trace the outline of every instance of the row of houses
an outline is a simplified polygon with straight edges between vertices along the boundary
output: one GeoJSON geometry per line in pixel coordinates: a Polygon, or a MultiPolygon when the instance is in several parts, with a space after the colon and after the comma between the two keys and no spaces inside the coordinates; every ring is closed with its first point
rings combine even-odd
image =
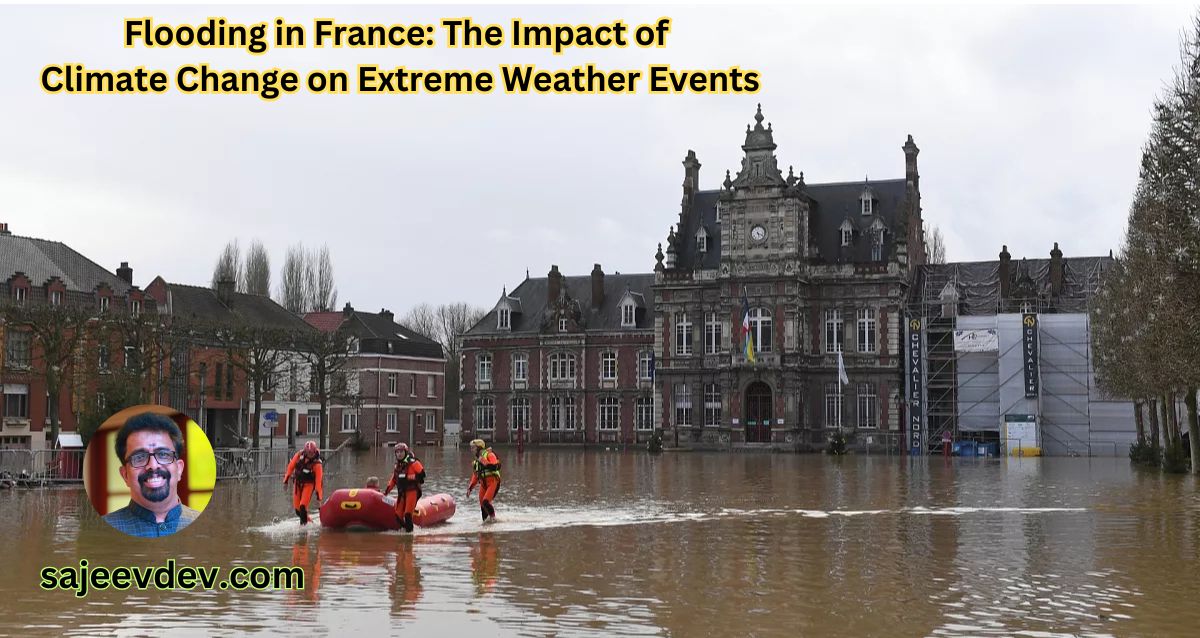
{"type": "Polygon", "coordinates": [[[0,387],[2,391],[0,448],[39,449],[50,447],[51,403],[56,400],[62,433],[74,432],[83,413],[103,409],[106,398],[100,390],[107,375],[135,369],[149,400],[184,411],[198,422],[216,446],[248,445],[257,426],[261,446],[284,446],[291,441],[317,440],[323,416],[312,384],[312,365],[300,351],[281,351],[265,382],[261,413],[255,413],[254,393],[244,366],[235,365],[230,346],[208,337],[176,339],[170,347],[146,343],[146,336],[122,327],[133,325],[150,329],[201,324],[215,328],[266,327],[297,336],[319,332],[340,335],[347,340],[337,386],[328,408],[329,444],[336,445],[355,435],[376,446],[398,441],[440,443],[444,426],[445,358],[441,345],[396,323],[391,311],[364,312],[347,303],[342,310],[294,315],[268,297],[237,292],[231,281],[210,288],[169,282],[158,275],[143,288],[134,284],[134,270],[124,261],[112,272],[61,242],[17,235],[0,223],[0,309],[63,308],[89,315],[87,336],[70,355],[57,399],[49,394],[46,371],[49,360],[36,333],[0,315],[0,387]]]}

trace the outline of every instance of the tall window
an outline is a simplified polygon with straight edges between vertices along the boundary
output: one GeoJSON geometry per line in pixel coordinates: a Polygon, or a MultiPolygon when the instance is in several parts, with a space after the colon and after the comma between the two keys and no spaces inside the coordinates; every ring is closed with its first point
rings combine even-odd
{"type": "Polygon", "coordinates": [[[50,296],[50,302],[52,306],[58,306],[62,304],[63,299],[63,295],[62,291],[51,291],[50,296]]]}
{"type": "Polygon", "coordinates": [[[870,193],[863,192],[860,199],[861,205],[861,211],[863,216],[872,216],[873,204],[870,193]]]}
{"type": "Polygon", "coordinates": [[[386,432],[398,432],[398,413],[394,410],[389,410],[386,414],[386,432]]]}
{"type": "Polygon", "coordinates": [[[841,385],[838,383],[827,383],[825,386],[825,427],[835,428],[841,426],[842,408],[842,400],[841,385]]]}
{"type": "Polygon", "coordinates": [[[307,419],[307,435],[319,435],[321,426],[321,417],[319,411],[315,412],[309,412],[307,419]]]}
{"type": "Polygon", "coordinates": [[[750,329],[753,337],[756,352],[770,352],[772,348],[772,320],[768,311],[762,308],[755,308],[750,311],[749,317],[750,329]]]}
{"type": "Polygon", "coordinates": [[[877,335],[875,309],[871,308],[858,309],[858,323],[857,344],[858,352],[875,352],[877,348],[877,335]]]}
{"type": "Polygon", "coordinates": [[[550,428],[553,430],[573,430],[575,427],[575,401],[574,397],[563,397],[555,396],[550,399],[549,407],[550,413],[550,428]]]}
{"type": "Polygon", "coordinates": [[[850,246],[852,242],[852,230],[848,228],[843,228],[840,230],[841,240],[841,246],[846,247],[850,246]]]}
{"type": "Polygon", "coordinates": [[[436,397],[436,378],[433,374],[426,377],[427,381],[427,397],[432,398],[436,397]]]}
{"type": "Polygon", "coordinates": [[[872,243],[871,250],[871,261],[882,261],[882,243],[872,243]]]}
{"type": "Polygon", "coordinates": [[[836,309],[827,309],[825,312],[825,329],[826,353],[833,353],[842,352],[843,346],[842,322],[840,310],[836,309]]]}
{"type": "Polygon", "coordinates": [[[215,398],[222,399],[224,371],[225,365],[219,362],[215,364],[215,378],[212,393],[215,398]]]}
{"type": "Polygon", "coordinates": [[[28,385],[6,383],[4,386],[4,416],[16,418],[29,418],[29,403],[28,396],[29,390],[28,385]]]}
{"type": "Polygon", "coordinates": [[[708,238],[706,233],[702,229],[696,236],[697,241],[697,245],[698,251],[702,253],[707,251],[708,238]]]}
{"type": "MultiPolygon", "coordinates": [[[[481,354],[478,358],[478,383],[490,383],[492,379],[492,362],[491,355],[485,354],[481,354]]],[[[413,394],[415,395],[415,386],[413,394]]]]}
{"type": "Polygon", "coordinates": [[[599,430],[618,430],[620,423],[619,413],[620,409],[620,402],[618,398],[609,396],[600,399],[599,406],[599,430]]]}
{"type": "Polygon", "coordinates": [[[29,332],[9,329],[6,333],[6,337],[5,347],[6,351],[5,362],[8,367],[17,368],[29,368],[31,359],[31,336],[29,332]]]}
{"type": "Polygon", "coordinates": [[[425,421],[425,433],[435,433],[437,430],[437,426],[436,413],[433,411],[427,411],[425,421]]]}
{"type": "Polygon", "coordinates": [[[566,332],[568,329],[568,319],[564,318],[560,318],[558,322],[558,326],[559,332],[566,332]]]}
{"type": "Polygon", "coordinates": [[[530,403],[528,398],[524,397],[513,398],[510,410],[510,430],[517,431],[517,430],[528,431],[530,424],[530,403]]]}
{"type": "Polygon", "coordinates": [[[498,329],[506,330],[510,328],[511,311],[507,308],[500,308],[498,311],[498,329]]]}
{"type": "Polygon", "coordinates": [[[716,354],[720,351],[722,336],[722,327],[718,313],[707,313],[705,316],[705,354],[716,354]]]}
{"type": "Polygon", "coordinates": [[[550,356],[550,376],[552,381],[559,381],[574,380],[576,373],[575,360],[575,356],[571,354],[561,353],[555,353],[550,356]]]}
{"type": "Polygon", "coordinates": [[[603,353],[601,359],[601,379],[607,381],[615,381],[617,378],[617,356],[615,352],[608,351],[603,353]]]}
{"type": "Polygon", "coordinates": [[[649,396],[643,396],[636,399],[635,412],[635,429],[641,431],[653,430],[653,398],[649,396]]]}
{"type": "Polygon", "coordinates": [[[139,358],[139,352],[137,346],[124,346],[124,367],[128,370],[133,370],[138,368],[140,363],[139,358]]]}
{"type": "Polygon", "coordinates": [[[636,306],[631,303],[627,303],[622,306],[622,327],[632,327],[636,325],[636,306]]]}
{"type": "Polygon", "coordinates": [[[675,353],[678,355],[690,355],[692,351],[692,325],[688,318],[686,313],[681,312],[676,314],[675,335],[675,353]]]}
{"type": "Polygon", "coordinates": [[[108,370],[109,368],[110,354],[107,345],[102,344],[98,346],[98,368],[101,370],[108,370]]]}
{"type": "Polygon", "coordinates": [[[131,302],[131,313],[133,316],[137,316],[140,314],[141,306],[141,301],[135,300],[131,302]]]}
{"type": "Polygon", "coordinates": [[[17,303],[22,303],[25,301],[27,294],[27,288],[19,286],[13,289],[14,298],[17,303]]]}
{"type": "Polygon", "coordinates": [[[341,432],[352,432],[357,430],[359,416],[355,411],[345,410],[342,415],[342,419],[341,432]]]}
{"type": "Polygon", "coordinates": [[[99,297],[99,308],[100,312],[107,312],[109,308],[109,297],[99,297]]]}
{"type": "Polygon", "coordinates": [[[638,374],[640,380],[648,381],[653,379],[653,364],[654,356],[652,351],[643,351],[639,353],[638,374]]]}
{"type": "Polygon", "coordinates": [[[549,429],[554,430],[561,430],[562,426],[561,422],[562,416],[562,397],[554,396],[549,399],[549,429]]]}
{"type": "Polygon", "coordinates": [[[410,375],[410,396],[415,397],[416,395],[416,375],[410,375]]]}
{"type": "Polygon", "coordinates": [[[528,381],[528,355],[523,353],[513,355],[513,381],[523,383],[528,381]]]}
{"type": "Polygon", "coordinates": [[[475,406],[475,429],[489,431],[494,430],[495,424],[495,410],[494,399],[487,397],[477,399],[475,406]]]}
{"type": "Polygon", "coordinates": [[[425,414],[413,411],[410,411],[410,420],[413,424],[413,429],[418,430],[423,429],[424,415],[425,414]]]}
{"type": "Polygon", "coordinates": [[[692,423],[692,408],[690,391],[687,384],[676,384],[674,389],[675,403],[675,424],[681,426],[690,426],[692,423]]]}
{"type": "Polygon", "coordinates": [[[868,383],[859,383],[857,387],[858,401],[858,427],[863,428],[874,429],[878,427],[878,397],[877,397],[874,384],[868,383]]]}
{"type": "Polygon", "coordinates": [[[718,426],[721,422],[722,405],[720,387],[716,384],[706,384],[704,392],[705,426],[718,426]]]}
{"type": "Polygon", "coordinates": [[[391,396],[396,396],[398,393],[398,373],[388,373],[388,394],[391,396]]]}

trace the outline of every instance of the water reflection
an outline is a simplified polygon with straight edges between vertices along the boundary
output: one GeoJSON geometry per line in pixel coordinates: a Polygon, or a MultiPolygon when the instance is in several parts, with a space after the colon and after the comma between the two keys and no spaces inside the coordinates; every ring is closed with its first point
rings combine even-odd
{"type": "MultiPolygon", "coordinates": [[[[903,459],[762,455],[677,454],[658,457],[627,453],[538,450],[508,455],[500,520],[484,525],[466,500],[447,525],[401,533],[351,533],[298,527],[277,481],[221,483],[205,516],[183,533],[157,543],[116,534],[89,509],[81,489],[0,492],[0,531],[8,569],[0,572],[0,635],[142,635],[167,630],[213,635],[292,632],[301,618],[307,634],[570,636],[613,635],[940,635],[1188,635],[1200,617],[1191,601],[1200,541],[1200,504],[1193,479],[1137,473],[1120,459],[903,459]],[[307,573],[304,591],[104,591],[83,598],[36,588],[41,566],[77,564],[82,557],[97,565],[159,565],[169,558],[200,566],[299,566],[307,573]]],[[[429,472],[426,492],[461,494],[469,471],[469,455],[432,449],[421,454],[429,472]]],[[[330,487],[360,485],[367,475],[386,473],[392,459],[365,454],[330,481],[330,487]]]]}

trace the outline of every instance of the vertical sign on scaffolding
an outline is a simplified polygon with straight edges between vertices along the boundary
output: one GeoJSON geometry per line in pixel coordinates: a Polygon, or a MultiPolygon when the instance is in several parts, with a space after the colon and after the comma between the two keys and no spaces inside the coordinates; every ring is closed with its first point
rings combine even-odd
{"type": "Polygon", "coordinates": [[[1037,313],[1024,313],[1022,317],[1022,334],[1024,382],[1024,393],[1026,398],[1037,398],[1039,394],[1040,382],[1039,378],[1038,319],[1037,313]]]}
{"type": "Polygon", "coordinates": [[[915,456],[922,454],[924,446],[925,398],[925,373],[923,343],[923,321],[919,318],[910,318],[907,324],[907,350],[905,363],[908,404],[908,428],[910,453],[915,456]]]}

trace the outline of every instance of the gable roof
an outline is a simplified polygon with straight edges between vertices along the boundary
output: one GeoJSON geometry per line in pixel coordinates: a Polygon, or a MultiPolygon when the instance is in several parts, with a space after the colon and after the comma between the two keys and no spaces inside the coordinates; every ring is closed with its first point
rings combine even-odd
{"type": "MultiPolygon", "coordinates": [[[[635,295],[641,295],[643,299],[651,295],[651,287],[654,282],[654,273],[622,274],[604,274],[604,300],[597,309],[591,306],[592,276],[562,277],[562,285],[569,298],[577,304],[580,312],[579,326],[582,331],[612,331],[631,330],[621,326],[620,301],[624,298],[626,290],[635,295]]],[[[512,313],[510,331],[498,330],[496,312],[494,308],[468,331],[466,335],[480,335],[540,332],[543,322],[548,322],[554,312],[548,303],[549,278],[528,278],[509,293],[509,298],[520,298],[522,311],[512,313]]],[[[654,317],[646,312],[639,312],[635,329],[652,329],[654,317]]]]}
{"type": "Polygon", "coordinates": [[[209,321],[222,324],[248,324],[295,330],[307,330],[312,329],[307,323],[266,296],[234,292],[229,307],[220,301],[216,292],[210,288],[165,282],[169,294],[167,306],[169,312],[176,317],[209,321]]]}
{"type": "Polygon", "coordinates": [[[101,284],[105,284],[118,295],[124,295],[133,287],[114,273],[109,271],[75,250],[60,242],[0,233],[0,281],[6,280],[18,271],[25,273],[34,286],[41,286],[54,276],[62,280],[68,291],[91,293],[101,284]]]}
{"type": "Polygon", "coordinates": [[[359,340],[359,353],[404,355],[411,356],[444,359],[445,355],[440,344],[394,321],[394,317],[390,314],[362,312],[348,305],[346,310],[333,312],[319,312],[307,313],[304,317],[304,321],[313,327],[326,333],[331,333],[343,327],[353,336],[359,340]]]}

